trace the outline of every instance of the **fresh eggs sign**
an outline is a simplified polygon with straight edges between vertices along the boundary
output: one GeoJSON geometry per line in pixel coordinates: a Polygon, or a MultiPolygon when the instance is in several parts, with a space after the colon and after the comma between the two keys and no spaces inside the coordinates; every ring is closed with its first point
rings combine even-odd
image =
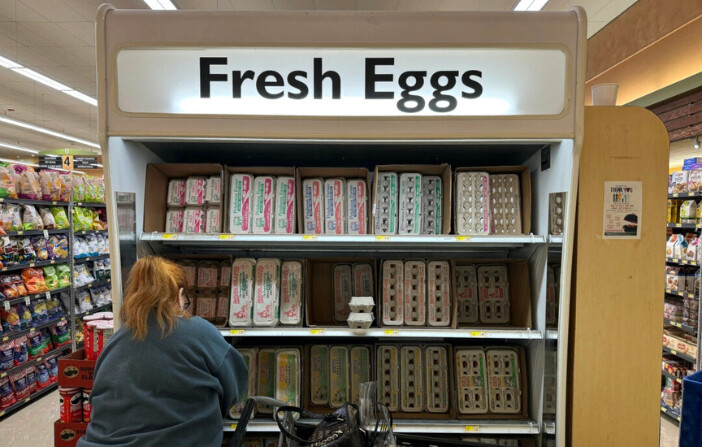
{"type": "Polygon", "coordinates": [[[564,111],[567,101],[566,91],[567,57],[562,50],[555,48],[441,48],[411,49],[341,48],[277,48],[212,48],[200,49],[130,48],[121,50],[117,56],[117,100],[120,111],[131,113],[195,115],[264,116],[337,116],[341,117],[456,116],[558,116],[564,111]]]}

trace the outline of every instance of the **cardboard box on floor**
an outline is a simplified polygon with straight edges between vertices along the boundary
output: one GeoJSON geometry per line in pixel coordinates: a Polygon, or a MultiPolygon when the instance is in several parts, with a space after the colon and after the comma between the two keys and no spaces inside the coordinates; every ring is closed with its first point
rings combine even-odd
{"type": "Polygon", "coordinates": [[[69,387],[86,388],[91,389],[93,384],[96,360],[86,360],[84,349],[81,349],[58,359],[58,383],[60,387],[69,387]]]}
{"type": "MultiPolygon", "coordinates": [[[[302,167],[296,169],[297,201],[297,207],[298,233],[304,233],[304,210],[303,183],[304,179],[311,178],[320,178],[324,179],[329,178],[362,179],[366,180],[367,193],[368,202],[366,208],[366,234],[372,234],[372,226],[370,223],[370,209],[372,205],[370,200],[371,194],[371,187],[372,185],[369,172],[366,168],[356,168],[334,167],[325,168],[313,167],[302,167]]],[[[346,195],[346,190],[343,194],[346,195]]],[[[324,215],[322,220],[324,221],[324,215]]]]}
{"type": "MultiPolygon", "coordinates": [[[[194,176],[222,176],[222,165],[216,164],[170,163],[161,163],[157,164],[148,164],[146,169],[143,233],[164,232],[166,220],[168,185],[170,179],[184,179],[194,176]]],[[[222,182],[223,188],[220,203],[220,216],[223,216],[224,204],[227,196],[224,187],[224,178],[222,182]]]]}
{"type": "MultiPolygon", "coordinates": [[[[436,165],[401,165],[377,165],[374,170],[372,190],[372,199],[370,229],[373,235],[375,227],[375,220],[377,205],[377,199],[376,195],[378,174],[380,172],[396,172],[398,175],[398,201],[399,199],[399,178],[400,174],[409,172],[422,174],[423,175],[440,176],[442,180],[442,234],[451,234],[452,216],[452,192],[453,180],[450,165],[446,164],[436,165]]],[[[398,203],[398,229],[399,227],[399,201],[398,203]]]]}
{"type": "MultiPolygon", "coordinates": [[[[371,264],[374,277],[374,284],[377,284],[378,280],[376,261],[374,258],[359,258],[339,257],[337,258],[308,258],[305,268],[306,275],[305,282],[304,306],[306,316],[305,320],[308,327],[329,326],[347,326],[347,323],[334,323],[334,300],[333,277],[333,266],[337,264],[343,264],[366,263],[371,264]]],[[[378,298],[375,298],[376,303],[374,314],[377,323],[378,298]]]]}
{"type": "MultiPolygon", "coordinates": [[[[456,168],[452,183],[455,183],[455,174],[462,172],[486,172],[490,175],[497,174],[514,174],[518,175],[520,182],[522,234],[531,234],[531,180],[529,166],[494,166],[492,167],[464,167],[456,168]]],[[[455,203],[451,202],[453,206],[451,208],[454,212],[454,219],[451,221],[455,221],[456,210],[455,203]]],[[[492,228],[492,224],[489,226],[492,228]]]]}
{"type": "Polygon", "coordinates": [[[64,423],[57,420],[54,424],[54,447],[75,447],[78,440],[86,434],[88,423],[86,422],[76,422],[64,423]]]}

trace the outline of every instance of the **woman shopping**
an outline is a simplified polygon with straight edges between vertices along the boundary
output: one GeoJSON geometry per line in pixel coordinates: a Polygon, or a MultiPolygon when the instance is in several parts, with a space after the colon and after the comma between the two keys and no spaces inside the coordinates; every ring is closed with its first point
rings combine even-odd
{"type": "Polygon", "coordinates": [[[184,309],[184,303],[190,301],[184,296],[185,274],[179,266],[162,258],[151,256],[139,260],[131,270],[121,310],[122,327],[108,343],[98,359],[91,396],[92,418],[85,436],[78,441],[78,447],[117,446],[121,447],[182,446],[220,447],[223,435],[223,417],[246,391],[248,372],[242,356],[228,343],[210,323],[198,317],[190,317],[184,309]]]}

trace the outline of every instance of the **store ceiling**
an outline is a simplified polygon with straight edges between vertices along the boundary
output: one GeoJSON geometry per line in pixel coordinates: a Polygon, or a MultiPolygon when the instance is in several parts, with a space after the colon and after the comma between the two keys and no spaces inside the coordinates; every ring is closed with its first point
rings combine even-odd
{"type": "MultiPolygon", "coordinates": [[[[94,23],[96,11],[102,0],[0,0],[0,55],[92,97],[96,97],[96,80],[94,23]]],[[[24,77],[0,65],[0,115],[47,128],[97,143],[97,108],[93,106],[24,77]]],[[[450,11],[512,10],[518,0],[172,0],[177,7],[184,10],[382,10],[450,11]]],[[[544,10],[567,10],[577,3],[585,8],[589,18],[588,37],[595,33],[638,0],[550,0],[544,10]]],[[[38,150],[72,147],[86,149],[91,148],[9,125],[0,123],[0,143],[8,143],[38,150]]],[[[148,9],[143,0],[112,0],[111,4],[120,9],[148,9]]],[[[27,154],[0,147],[0,157],[27,160],[27,154]]]]}

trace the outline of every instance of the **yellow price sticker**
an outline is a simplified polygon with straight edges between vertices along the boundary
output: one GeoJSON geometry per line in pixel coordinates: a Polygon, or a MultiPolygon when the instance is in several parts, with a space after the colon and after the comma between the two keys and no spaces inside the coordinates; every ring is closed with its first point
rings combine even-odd
{"type": "Polygon", "coordinates": [[[235,329],[233,329],[229,331],[230,335],[244,335],[245,331],[246,330],[241,329],[237,330],[235,329]]]}
{"type": "Polygon", "coordinates": [[[392,238],[390,236],[384,235],[376,235],[375,239],[381,241],[388,241],[392,238]]]}
{"type": "Polygon", "coordinates": [[[310,241],[317,240],[317,235],[303,235],[303,240],[310,241]]]}
{"type": "Polygon", "coordinates": [[[688,264],[688,261],[686,260],[682,260],[681,263],[685,265],[686,264],[688,264]]]}
{"type": "Polygon", "coordinates": [[[471,331],[470,333],[471,337],[477,337],[481,338],[485,337],[485,332],[483,331],[471,331]]]}
{"type": "Polygon", "coordinates": [[[29,397],[27,397],[24,401],[24,403],[28,403],[29,402],[31,398],[29,397]]]}
{"type": "Polygon", "coordinates": [[[670,350],[671,354],[676,355],[677,355],[677,351],[676,350],[672,350],[672,349],[670,350]]]}
{"type": "Polygon", "coordinates": [[[399,331],[397,330],[385,330],[384,333],[387,336],[395,336],[399,335],[399,331]]]}
{"type": "Polygon", "coordinates": [[[678,327],[679,328],[680,328],[683,326],[679,323],[675,323],[674,325],[678,327]]]}
{"type": "Polygon", "coordinates": [[[678,224],[680,223],[676,224],[675,225],[676,228],[681,228],[682,226],[682,224],[678,224]]]}
{"type": "Polygon", "coordinates": [[[471,432],[475,433],[480,431],[479,426],[465,426],[465,432],[471,432]]]}
{"type": "Polygon", "coordinates": [[[162,239],[167,240],[173,240],[177,239],[177,234],[173,234],[165,233],[162,235],[162,239]]]}
{"type": "Polygon", "coordinates": [[[230,427],[232,430],[236,430],[237,426],[237,424],[231,424],[230,427]]]}
{"type": "Polygon", "coordinates": [[[667,413],[667,409],[666,408],[662,406],[661,409],[662,412],[667,413]]]}
{"type": "Polygon", "coordinates": [[[220,236],[219,234],[219,239],[222,240],[232,240],[235,238],[234,235],[228,234],[221,234],[220,236]]]}
{"type": "Polygon", "coordinates": [[[17,230],[17,235],[22,235],[23,233],[22,229],[21,231],[20,229],[18,232],[17,230]]]}
{"type": "Polygon", "coordinates": [[[679,193],[673,193],[672,196],[675,197],[679,197],[679,193]]]}
{"type": "Polygon", "coordinates": [[[0,373],[0,378],[3,378],[7,376],[7,373],[2,373],[1,375],[0,373]]]}
{"type": "Polygon", "coordinates": [[[457,236],[455,240],[461,242],[470,241],[471,237],[469,236],[457,236]]]}
{"type": "Polygon", "coordinates": [[[324,329],[311,329],[310,332],[311,335],[324,335],[325,331],[324,329]]]}

